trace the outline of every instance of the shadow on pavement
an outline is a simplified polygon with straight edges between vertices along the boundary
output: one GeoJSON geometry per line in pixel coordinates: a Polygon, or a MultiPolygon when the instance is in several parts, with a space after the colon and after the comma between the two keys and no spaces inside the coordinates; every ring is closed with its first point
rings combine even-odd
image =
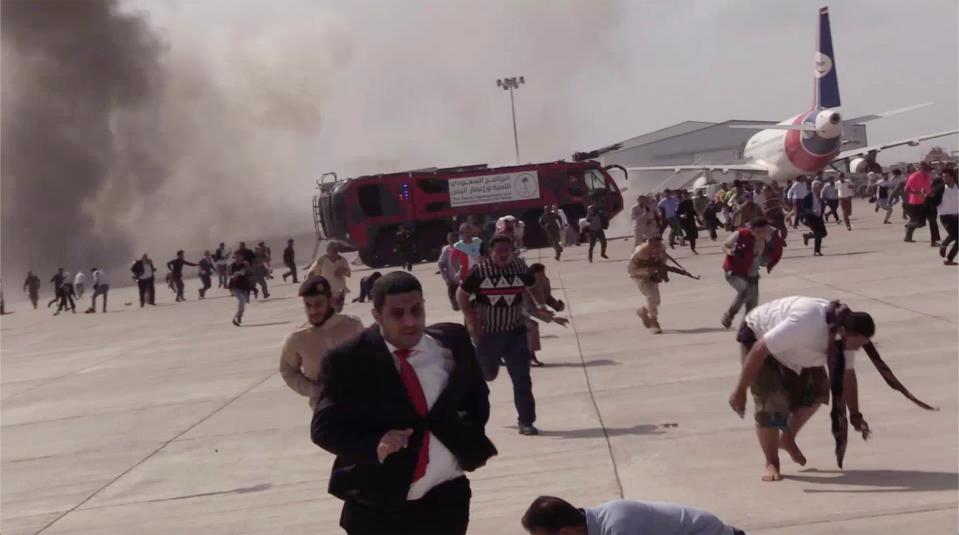
{"type": "MultiPolygon", "coordinates": [[[[841,253],[834,253],[832,254],[827,252],[823,255],[828,257],[845,256],[852,256],[870,254],[878,253],[880,251],[856,251],[841,253]]],[[[811,257],[811,251],[809,254],[797,255],[791,255],[789,256],[783,255],[782,259],[803,258],[807,258],[811,257]]],[[[823,248],[828,249],[828,246],[823,248]]]]}
{"type": "Polygon", "coordinates": [[[584,363],[553,363],[545,362],[543,367],[548,368],[578,368],[582,367],[609,366],[621,365],[618,361],[607,359],[596,359],[598,360],[587,361],[584,363]]]}
{"type": "Polygon", "coordinates": [[[878,487],[874,489],[804,489],[808,493],[872,493],[959,490],[959,474],[946,472],[930,472],[907,470],[850,470],[846,471],[809,469],[801,471],[799,475],[786,475],[785,479],[818,484],[878,487]]]}
{"type": "Polygon", "coordinates": [[[663,333],[689,334],[710,333],[719,332],[723,332],[728,331],[732,332],[732,329],[728,329],[721,327],[697,327],[699,328],[685,329],[664,329],[663,333]]]}
{"type": "Polygon", "coordinates": [[[153,500],[149,500],[148,502],[160,502],[181,500],[185,500],[202,497],[244,494],[264,491],[273,488],[273,483],[263,483],[247,487],[239,488],[223,491],[218,491],[194,494],[178,496],[153,500]]]}
{"type": "Polygon", "coordinates": [[[668,428],[674,426],[674,424],[665,424],[661,425],[649,424],[639,424],[634,426],[626,428],[608,428],[604,430],[603,428],[594,428],[570,430],[540,430],[539,435],[549,437],[556,437],[566,439],[601,438],[607,435],[613,437],[617,436],[640,435],[657,435],[666,433],[668,428]]]}

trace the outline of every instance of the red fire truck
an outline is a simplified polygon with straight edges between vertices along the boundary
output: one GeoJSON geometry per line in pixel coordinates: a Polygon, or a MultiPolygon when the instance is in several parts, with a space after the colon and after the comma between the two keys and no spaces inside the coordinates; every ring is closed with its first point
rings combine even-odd
{"type": "Polygon", "coordinates": [[[318,239],[335,241],[349,249],[358,251],[361,261],[373,268],[401,264],[395,248],[395,236],[401,225],[413,233],[417,259],[435,261],[446,242],[446,233],[456,230],[460,222],[471,221],[483,228],[504,215],[513,215],[526,223],[524,242],[527,247],[544,247],[547,240],[538,222],[545,205],[556,204],[564,210],[573,226],[585,215],[587,205],[596,204],[611,218],[623,209],[623,198],[608,170],[595,161],[558,162],[490,168],[486,164],[448,168],[430,168],[342,180],[333,173],[324,174],[317,182],[318,190],[313,200],[314,218],[318,239]]]}

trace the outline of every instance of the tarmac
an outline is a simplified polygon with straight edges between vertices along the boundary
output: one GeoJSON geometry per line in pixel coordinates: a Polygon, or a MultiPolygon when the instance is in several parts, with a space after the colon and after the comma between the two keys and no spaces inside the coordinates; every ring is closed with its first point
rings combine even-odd
{"type": "MultiPolygon", "coordinates": [[[[674,256],[703,280],[676,277],[662,288],[661,336],[644,330],[634,311],[643,299],[624,271],[633,240],[611,240],[608,260],[586,263],[586,246],[569,248],[558,264],[549,251],[528,251],[527,261],[544,261],[556,295],[568,304],[569,327],[541,326],[544,368],[533,370],[540,437],[518,436],[508,376],[504,373],[491,385],[492,417],[486,429],[501,453],[473,474],[470,534],[523,533],[518,519],[538,494],[557,495],[583,507],[618,498],[681,502],[703,508],[751,534],[799,534],[956,533],[959,480],[959,380],[957,330],[957,269],[943,266],[924,229],[917,231],[917,243],[903,243],[901,220],[886,226],[865,202],[857,203],[853,232],[831,222],[822,258],[813,257],[792,229],[783,262],[761,280],[761,302],[790,294],[837,298],[873,314],[878,326],[875,342],[886,361],[915,395],[942,410],[925,412],[885,385],[864,354],[857,360],[862,410],[875,435],[867,443],[851,433],[844,470],[837,469],[826,407],[818,411],[797,439],[809,461],[804,469],[783,458],[783,482],[762,483],[763,459],[752,428],[750,400],[745,421],[726,405],[740,368],[734,330],[723,330],[718,322],[733,293],[722,278],[720,242],[701,239],[699,257],[677,247],[674,256]]],[[[275,278],[271,299],[250,305],[241,329],[230,324],[236,302],[215,288],[204,302],[196,300],[197,281],[188,281],[187,302],[175,304],[168,288],[158,285],[158,306],[139,309],[134,287],[110,292],[110,313],[51,316],[53,310],[10,302],[0,330],[2,490],[0,531],[6,534],[337,534],[341,503],[326,492],[332,456],[310,443],[308,402],[287,388],[276,370],[284,336],[305,319],[293,286],[275,278]]],[[[457,320],[433,265],[419,264],[413,271],[425,284],[428,322],[457,320]]],[[[369,304],[350,304],[345,310],[370,324],[369,304]]],[[[354,293],[362,271],[351,278],[354,293]]],[[[126,274],[111,273],[114,284],[126,274]]],[[[78,310],[88,307],[89,292],[78,310]]]]}

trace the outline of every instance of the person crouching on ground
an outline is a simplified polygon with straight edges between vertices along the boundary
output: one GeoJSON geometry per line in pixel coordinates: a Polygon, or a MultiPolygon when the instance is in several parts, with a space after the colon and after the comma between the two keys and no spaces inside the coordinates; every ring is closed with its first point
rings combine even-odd
{"type": "Polygon", "coordinates": [[[830,381],[826,369],[828,352],[838,338],[842,343],[844,362],[842,398],[851,413],[850,421],[857,431],[864,431],[864,438],[869,435],[859,407],[857,378],[854,367],[855,352],[866,344],[875,333],[875,325],[868,313],[851,311],[834,332],[829,326],[832,303],[827,300],[808,297],[792,296],[775,300],[757,307],[747,314],[736,340],[741,344],[742,368],[738,382],[729,399],[730,406],[742,418],[745,413],[747,387],[754,399],[757,436],[765,458],[763,481],[781,481],[779,449],[785,450],[798,465],[805,466],[806,459],[796,443],[796,436],[805,423],[813,416],[819,405],[829,403],[830,381]]]}
{"type": "Polygon", "coordinates": [[[359,296],[352,300],[353,303],[359,302],[360,303],[364,303],[367,299],[371,299],[372,293],[372,289],[375,283],[382,275],[379,271],[377,271],[361,278],[360,283],[360,289],[359,296]]]}
{"type": "Polygon", "coordinates": [[[562,499],[550,496],[540,496],[533,501],[520,521],[523,527],[530,535],[728,535],[745,535],[742,531],[727,525],[712,513],[692,507],[675,503],[625,500],[614,500],[592,507],[578,508],[562,499]]]}

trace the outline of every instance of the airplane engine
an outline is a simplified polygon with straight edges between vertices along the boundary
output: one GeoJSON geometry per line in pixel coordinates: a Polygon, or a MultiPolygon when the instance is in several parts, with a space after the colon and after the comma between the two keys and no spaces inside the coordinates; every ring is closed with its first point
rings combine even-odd
{"type": "Polygon", "coordinates": [[[842,119],[840,113],[834,110],[827,109],[819,112],[816,117],[815,121],[816,131],[820,137],[829,139],[834,138],[840,135],[842,131],[842,119]]]}
{"type": "Polygon", "coordinates": [[[866,157],[857,157],[849,160],[849,174],[856,175],[865,174],[869,172],[882,172],[882,167],[877,162],[866,157]]]}

